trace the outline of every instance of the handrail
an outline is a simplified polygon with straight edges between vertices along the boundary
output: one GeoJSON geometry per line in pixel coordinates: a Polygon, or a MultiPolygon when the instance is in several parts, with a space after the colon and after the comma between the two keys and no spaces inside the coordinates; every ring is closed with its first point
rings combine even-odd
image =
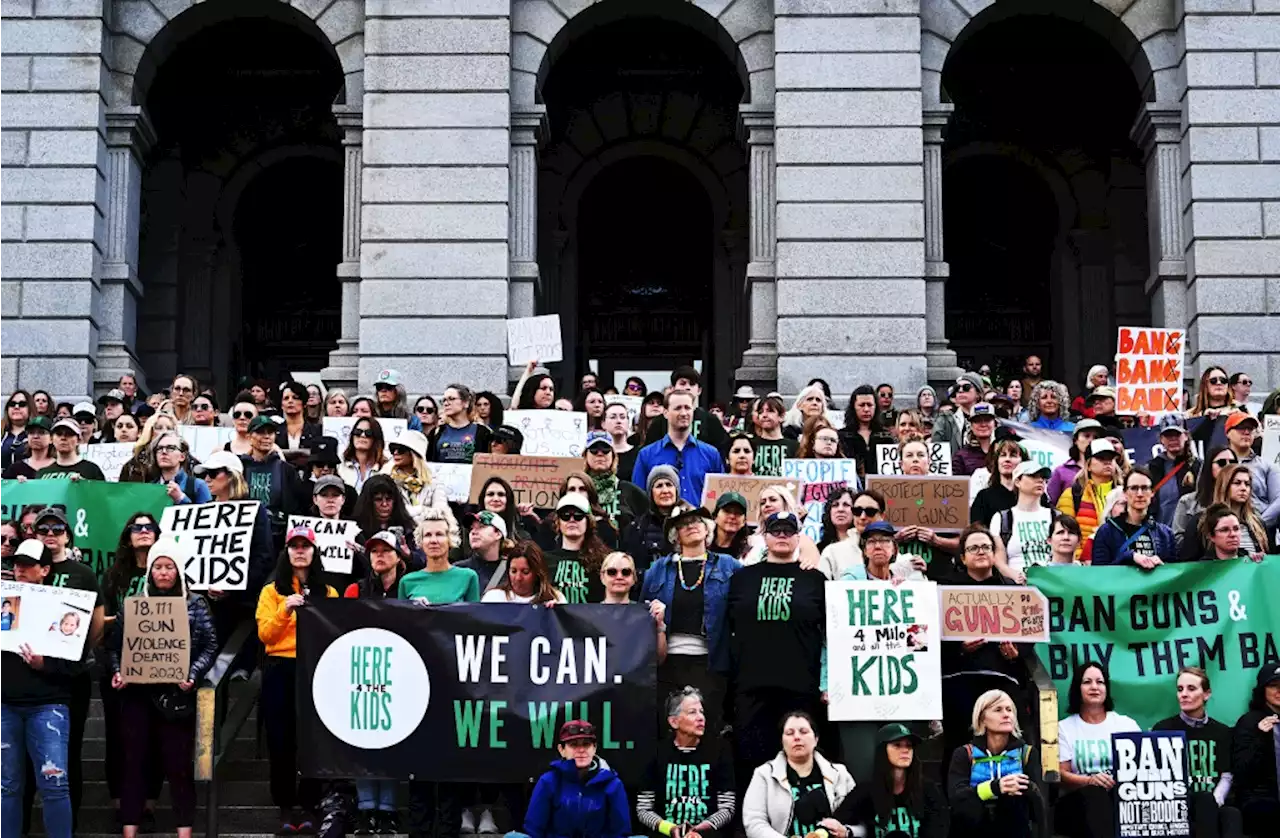
{"type": "Polygon", "coordinates": [[[195,767],[195,780],[209,783],[206,801],[206,838],[214,838],[218,835],[217,786],[216,769],[257,703],[261,687],[261,670],[255,670],[247,682],[247,691],[229,706],[228,702],[231,666],[248,640],[256,631],[256,621],[250,616],[233,630],[199,689],[197,696],[197,731],[195,767]]]}
{"type": "Polygon", "coordinates": [[[1058,735],[1058,696],[1057,689],[1039,657],[1033,654],[1028,659],[1028,670],[1037,695],[1039,744],[1038,752],[1041,762],[1043,782],[1054,785],[1060,781],[1059,768],[1058,735]]]}

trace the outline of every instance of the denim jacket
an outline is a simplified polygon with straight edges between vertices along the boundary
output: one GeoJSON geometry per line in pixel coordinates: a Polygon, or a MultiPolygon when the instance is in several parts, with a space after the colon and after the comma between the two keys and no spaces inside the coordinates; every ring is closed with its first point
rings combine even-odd
{"type": "MultiPolygon", "coordinates": [[[[727,673],[730,665],[730,653],[726,626],[729,585],[731,576],[744,565],[728,555],[708,551],[704,583],[704,630],[706,635],[709,655],[709,668],[714,672],[727,673]]],[[[673,600],[678,570],[676,559],[673,554],[657,559],[645,574],[641,597],[645,602],[655,599],[662,601],[667,608],[664,620],[669,627],[671,616],[670,606],[673,600]]]]}

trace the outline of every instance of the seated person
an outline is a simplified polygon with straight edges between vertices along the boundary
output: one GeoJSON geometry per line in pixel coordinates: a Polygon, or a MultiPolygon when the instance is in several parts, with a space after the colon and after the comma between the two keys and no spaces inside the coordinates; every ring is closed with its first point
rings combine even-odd
{"type": "Polygon", "coordinates": [[[552,762],[549,770],[539,778],[533,790],[526,813],[522,832],[509,832],[506,838],[568,838],[572,836],[591,836],[595,838],[624,838],[631,834],[630,809],[623,785],[617,774],[597,755],[597,736],[594,726],[585,721],[571,720],[561,725],[557,738],[557,748],[562,758],[552,762]]]}

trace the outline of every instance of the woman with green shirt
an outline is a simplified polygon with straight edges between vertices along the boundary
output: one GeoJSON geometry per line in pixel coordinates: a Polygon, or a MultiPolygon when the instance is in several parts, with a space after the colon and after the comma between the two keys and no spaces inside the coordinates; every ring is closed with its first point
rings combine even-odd
{"type": "Polygon", "coordinates": [[[474,570],[453,566],[449,560],[449,550],[457,545],[458,537],[452,534],[448,511],[427,507],[414,534],[427,559],[426,568],[405,575],[399,583],[398,598],[415,600],[428,604],[446,604],[460,602],[479,602],[480,596],[478,576],[474,570]]]}

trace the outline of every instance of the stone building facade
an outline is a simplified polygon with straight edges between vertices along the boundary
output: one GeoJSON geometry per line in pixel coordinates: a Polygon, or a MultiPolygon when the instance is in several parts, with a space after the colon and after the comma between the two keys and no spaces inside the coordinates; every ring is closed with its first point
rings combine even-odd
{"type": "Polygon", "coordinates": [[[1251,373],[1257,390],[1280,383],[1280,4],[1272,0],[199,0],[4,0],[0,25],[3,91],[3,387],[45,388],[60,398],[101,392],[132,368],[158,386],[183,369],[228,389],[240,374],[312,366],[330,383],[367,392],[378,369],[397,367],[415,390],[437,391],[454,379],[502,392],[509,383],[505,320],[549,312],[562,316],[567,376],[593,361],[618,370],[701,357],[717,395],[742,382],[794,392],[820,374],[841,394],[859,383],[889,381],[903,391],[953,376],[957,363],[1006,362],[1030,350],[1046,355],[1049,371],[1077,387],[1084,368],[1112,355],[1116,324],[1187,327],[1189,377],[1211,362],[1251,373]]]}

